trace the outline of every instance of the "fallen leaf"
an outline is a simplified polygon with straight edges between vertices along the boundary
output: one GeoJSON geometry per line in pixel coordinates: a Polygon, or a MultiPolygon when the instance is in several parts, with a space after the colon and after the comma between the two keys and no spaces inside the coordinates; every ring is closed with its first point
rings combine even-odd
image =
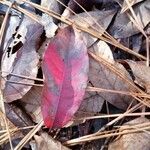
{"type": "Polygon", "coordinates": [[[76,30],[75,30],[70,26],[59,31],[55,38],[51,41],[44,55],[43,62],[42,66],[45,79],[42,97],[42,112],[45,124],[48,127],[61,127],[65,125],[73,116],[79,107],[84,95],[88,77],[87,75],[88,71],[89,63],[86,46],[82,38],[76,30]]]}
{"type": "Polygon", "coordinates": [[[93,49],[96,55],[101,57],[108,61],[109,62],[113,64],[115,63],[112,51],[111,50],[107,43],[101,40],[97,43],[98,44],[93,45],[93,49]]]}
{"type": "MultiPolygon", "coordinates": [[[[90,59],[89,78],[89,80],[92,86],[97,87],[99,87],[105,89],[109,89],[119,91],[126,91],[128,92],[133,91],[133,88],[129,87],[129,85],[128,85],[114,73],[107,68],[106,66],[101,63],[97,62],[91,58],[90,59]]],[[[100,42],[96,44],[91,48],[89,49],[92,51],[98,56],[100,56],[108,62],[115,66],[122,74],[124,74],[129,81],[133,82],[132,79],[124,67],[120,64],[114,61],[112,53],[109,47],[105,42],[105,44],[101,44],[103,43],[101,40],[100,42]]],[[[99,97],[98,99],[102,105],[105,100],[109,102],[116,107],[121,109],[126,110],[130,103],[132,102],[133,98],[130,96],[118,94],[101,92],[102,93],[98,93],[99,97]]],[[[93,92],[88,92],[90,98],[90,94],[93,92]]],[[[101,105],[100,108],[102,107],[101,105]]]]}
{"type": "MultiPolygon", "coordinates": [[[[26,112],[22,110],[22,106],[21,108],[18,103],[17,105],[15,104],[9,104],[5,103],[5,109],[7,118],[17,127],[23,127],[32,126],[33,124],[32,120],[31,119],[27,114],[26,112]]],[[[25,134],[30,130],[28,129],[26,130],[22,130],[22,133],[25,134]]]]}
{"type": "MultiPolygon", "coordinates": [[[[42,15],[42,19],[41,21],[44,26],[44,27],[46,34],[47,37],[50,38],[54,36],[56,31],[58,28],[59,27],[55,24],[58,23],[58,22],[59,21],[54,18],[44,13],[42,15]]],[[[44,6],[42,7],[49,9],[47,10],[53,11],[58,14],[61,14],[63,12],[64,8],[65,7],[61,5],[58,1],[54,0],[41,0],[41,6],[44,6]]],[[[67,1],[65,0],[60,0],[62,3],[67,5],[67,1]]]]}
{"type": "MultiPolygon", "coordinates": [[[[84,99],[81,104],[80,107],[75,116],[76,118],[80,117],[79,118],[88,116],[92,116],[100,112],[102,108],[105,101],[109,102],[116,107],[121,109],[126,110],[129,105],[132,101],[134,99],[130,96],[127,96],[119,94],[115,94],[102,92],[101,93],[95,92],[88,92],[88,90],[85,94],[84,99]]],[[[128,91],[128,92],[133,89],[124,83],[117,75],[113,73],[107,68],[104,65],[97,62],[91,58],[90,59],[89,78],[89,82],[88,86],[100,87],[100,88],[116,90],[121,91],[128,91]]],[[[106,60],[113,65],[115,65],[120,71],[122,73],[127,76],[130,81],[132,81],[131,78],[125,68],[120,64],[115,62],[113,55],[110,48],[106,42],[100,40],[100,41],[93,45],[93,47],[89,49],[94,52],[96,55],[101,57],[106,60]]],[[[73,123],[71,122],[70,124],[76,124],[75,120],[73,123]]],[[[83,122],[82,120],[81,123],[83,122]]]]}
{"type": "Polygon", "coordinates": [[[17,52],[23,45],[30,34],[28,30],[28,26],[29,26],[34,23],[36,23],[32,21],[32,20],[26,17],[24,17],[22,23],[21,21],[21,25],[18,27],[17,31],[14,32],[11,38],[10,42],[7,43],[7,46],[5,50],[4,51],[3,57],[2,60],[3,64],[2,62],[2,76],[4,77],[8,75],[9,75],[9,74],[13,69],[13,64],[17,56],[17,52]],[[28,31],[28,36],[27,34],[28,31]]]}
{"type": "MultiPolygon", "coordinates": [[[[113,18],[116,13],[117,12],[113,10],[105,11],[100,11],[96,10],[98,11],[92,11],[88,12],[88,15],[86,12],[78,14],[78,16],[71,16],[70,19],[72,19],[75,23],[90,29],[92,28],[97,29],[101,34],[99,35],[103,34],[108,27],[111,22],[113,18]],[[103,28],[102,30],[100,27],[100,26],[103,28]],[[99,26],[97,25],[98,23],[99,25],[99,26]]],[[[98,39],[93,37],[87,33],[83,33],[85,32],[82,33],[85,38],[86,38],[87,42],[87,47],[91,46],[91,45],[98,39]]]]}
{"type": "MultiPolygon", "coordinates": [[[[139,150],[149,150],[150,146],[150,136],[149,131],[147,134],[147,131],[142,131],[138,133],[125,134],[120,137],[120,138],[113,142],[109,144],[109,146],[108,150],[136,150],[134,149],[139,150]]],[[[124,124],[124,125],[133,126],[134,129],[134,125],[136,125],[144,123],[148,123],[149,121],[149,120],[143,117],[139,117],[141,118],[138,118],[124,124]]],[[[120,130],[124,128],[123,126],[119,128],[121,129],[120,130]]]]}
{"type": "MultiPolygon", "coordinates": [[[[21,48],[14,52],[13,47],[15,51],[15,47],[13,46],[4,53],[3,58],[2,72],[3,72],[2,76],[3,82],[3,89],[4,99],[8,102],[10,102],[21,98],[29,91],[32,86],[30,85],[34,84],[34,81],[12,75],[13,74],[17,74],[17,75],[29,77],[36,78],[38,67],[39,57],[36,51],[38,47],[38,43],[40,39],[40,37],[43,31],[43,27],[37,23],[36,23],[32,21],[28,18],[26,18],[22,23],[22,25],[18,31],[16,35],[17,36],[16,38],[19,36],[19,40],[17,39],[17,41],[22,43],[23,45],[21,48]],[[26,85],[21,83],[21,82],[26,83],[26,85]]],[[[16,39],[14,39],[14,44],[16,40],[16,39]]]]}
{"type": "MultiPolygon", "coordinates": [[[[58,1],[54,0],[41,0],[41,5],[46,8],[59,14],[61,14],[63,12],[64,8],[65,7],[61,5],[58,1]]],[[[63,4],[67,5],[68,1],[69,0],[60,0],[63,4]]]]}
{"type": "Polygon", "coordinates": [[[150,80],[149,76],[150,72],[150,68],[147,66],[146,66],[145,62],[141,61],[137,62],[131,60],[127,60],[125,61],[130,67],[130,73],[131,71],[134,77],[134,82],[145,89],[147,93],[150,93],[150,80]]]}
{"type": "Polygon", "coordinates": [[[84,11],[81,7],[82,7],[87,11],[88,11],[92,10],[93,4],[94,6],[94,1],[84,0],[79,0],[73,1],[75,0],[70,0],[68,4],[68,7],[76,13],[78,13],[76,14],[80,13],[84,11]]]}
{"type": "Polygon", "coordinates": [[[143,51],[144,51],[144,47],[142,47],[142,42],[143,44],[142,38],[143,40],[143,35],[139,34],[141,35],[137,34],[135,35],[130,37],[131,39],[132,44],[132,48],[135,52],[140,53],[143,51]]]}
{"type": "Polygon", "coordinates": [[[35,135],[34,135],[36,147],[37,148],[31,150],[40,150],[42,149],[43,150],[68,150],[70,149],[64,146],[58,141],[55,140],[50,136],[46,133],[43,132],[39,135],[41,136],[35,135]]]}
{"type": "Polygon", "coordinates": [[[100,96],[99,94],[95,94],[97,95],[93,95],[89,97],[84,99],[77,113],[79,113],[76,115],[81,117],[81,115],[83,116],[87,115],[89,116],[90,114],[94,115],[96,113],[100,112],[102,108],[104,101],[100,96]]]}
{"type": "Polygon", "coordinates": [[[3,49],[5,50],[10,43],[13,39],[13,35],[16,31],[16,28],[19,27],[20,21],[21,23],[20,14],[15,12],[16,11],[13,11],[9,19],[6,32],[5,34],[4,43],[3,49]]]}
{"type": "MultiPolygon", "coordinates": [[[[112,35],[116,38],[124,38],[129,37],[140,32],[137,28],[132,22],[127,15],[128,14],[123,13],[123,14],[118,13],[116,17],[113,25],[110,30],[111,35],[112,35]]],[[[150,7],[150,1],[148,0],[145,1],[138,4],[133,8],[138,20],[141,25],[142,23],[143,29],[147,26],[150,21],[150,10],[149,5],[150,7]]]]}
{"type": "Polygon", "coordinates": [[[6,6],[2,4],[0,4],[0,13],[3,14],[7,11],[7,6],[6,6]]]}
{"type": "Polygon", "coordinates": [[[46,33],[46,37],[49,38],[53,37],[54,36],[56,31],[58,28],[58,27],[53,21],[52,17],[48,16],[50,15],[44,14],[43,13],[41,20],[42,24],[44,27],[46,33]]]}
{"type": "Polygon", "coordinates": [[[33,86],[29,92],[24,95],[20,102],[21,104],[24,108],[27,114],[30,115],[30,116],[35,123],[37,123],[42,120],[41,105],[41,101],[42,87],[33,86]]]}
{"type": "MultiPolygon", "coordinates": [[[[46,33],[46,37],[50,38],[54,36],[56,31],[58,27],[57,26],[54,22],[54,19],[50,16],[47,14],[43,13],[41,19],[41,21],[44,26],[45,31],[46,33]]],[[[48,10],[52,10],[56,12],[57,13],[59,13],[59,9],[58,2],[55,0],[42,0],[41,2],[41,6],[42,6],[48,9],[48,10]]]]}

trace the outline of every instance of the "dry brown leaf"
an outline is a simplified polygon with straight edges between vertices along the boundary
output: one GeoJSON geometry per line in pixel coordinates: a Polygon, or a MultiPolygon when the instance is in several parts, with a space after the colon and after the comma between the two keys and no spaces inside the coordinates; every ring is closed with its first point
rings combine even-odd
{"type": "MultiPolygon", "coordinates": [[[[79,24],[90,29],[91,28],[97,29],[102,35],[106,29],[107,29],[113,18],[116,12],[117,11],[111,10],[108,11],[92,11],[88,12],[88,15],[86,12],[78,14],[78,16],[73,16],[69,19],[71,19],[77,24],[79,24]],[[102,30],[100,27],[100,26],[103,28],[102,30]],[[97,25],[98,23],[99,25],[99,26],[97,25]]],[[[82,33],[85,38],[86,38],[87,42],[87,47],[91,46],[96,40],[97,39],[91,36],[87,33],[82,33]]]]}
{"type": "Polygon", "coordinates": [[[6,48],[10,43],[13,39],[12,37],[15,32],[16,32],[16,29],[19,25],[21,20],[18,12],[17,14],[15,11],[13,11],[11,16],[10,17],[8,22],[8,26],[6,32],[4,40],[4,47],[2,48],[6,49],[6,48]]]}
{"type": "MultiPolygon", "coordinates": [[[[120,14],[119,12],[116,17],[115,21],[110,31],[112,35],[116,38],[125,38],[133,35],[140,32],[137,28],[132,22],[129,18],[126,13],[120,14]]],[[[143,2],[139,4],[138,4],[134,7],[134,11],[140,24],[144,27],[143,28],[147,26],[150,21],[150,1],[148,0],[147,0],[143,2]]]]}
{"type": "Polygon", "coordinates": [[[58,27],[53,21],[52,17],[51,17],[48,15],[47,14],[43,14],[41,18],[41,21],[44,26],[45,31],[46,33],[46,37],[49,38],[53,37],[55,34],[55,33],[58,28],[58,27]]]}
{"type": "MultiPolygon", "coordinates": [[[[109,102],[116,107],[121,109],[126,110],[132,101],[133,99],[131,96],[116,94],[101,92],[102,93],[94,92],[86,92],[83,102],[82,102],[78,111],[76,114],[76,118],[81,117],[90,116],[100,112],[102,108],[103,104],[105,100],[109,102]]],[[[97,62],[91,58],[90,59],[89,79],[90,83],[89,82],[88,86],[101,87],[99,88],[109,89],[113,90],[130,92],[131,91],[129,90],[134,91],[134,89],[130,87],[121,79],[114,73],[113,73],[107,68],[104,65],[97,62]]],[[[130,76],[124,67],[120,64],[115,62],[111,51],[109,46],[105,42],[101,41],[97,42],[99,43],[93,45],[93,46],[90,50],[94,52],[97,56],[101,56],[102,58],[106,60],[113,65],[115,65],[118,70],[127,77],[127,79],[131,81],[132,83],[132,80],[130,76]]],[[[74,120],[73,124],[78,124],[74,120]]],[[[133,104],[137,103],[134,100],[133,104]]]]}
{"type": "MultiPolygon", "coordinates": [[[[113,73],[103,65],[98,63],[91,59],[90,62],[90,68],[89,79],[92,84],[94,87],[98,87],[106,89],[110,89],[120,91],[126,91],[128,92],[132,89],[122,81],[117,75],[113,73]]],[[[126,110],[129,105],[132,101],[132,98],[129,96],[127,96],[119,94],[106,93],[104,92],[105,93],[100,93],[101,101],[103,100],[103,101],[105,100],[109,102],[115,106],[121,109],[126,110]]],[[[129,80],[130,78],[130,77],[122,65],[116,63],[117,69],[125,75],[128,75],[129,80]]]]}
{"type": "Polygon", "coordinates": [[[34,136],[36,144],[36,148],[34,149],[31,150],[68,150],[70,149],[64,146],[59,142],[55,140],[50,136],[46,133],[43,132],[39,135],[41,136],[35,135],[34,136]]]}
{"type": "MultiPolygon", "coordinates": [[[[103,104],[105,100],[101,95],[95,92],[86,92],[83,102],[82,102],[78,111],[76,114],[76,117],[80,116],[80,118],[82,114],[82,117],[92,115],[94,115],[94,113],[97,113],[101,111],[103,104]]],[[[114,59],[111,51],[108,45],[103,41],[99,41],[98,43],[93,46],[93,51],[98,55],[96,56],[101,56],[105,59],[109,61],[110,63],[114,63],[114,59]]],[[[92,65],[90,65],[89,75],[89,79],[91,83],[88,84],[88,86],[93,86],[93,84],[90,79],[91,79],[93,75],[95,79],[96,76],[98,75],[95,75],[95,69],[96,71],[95,67],[99,70],[100,68],[98,63],[94,61],[90,58],[90,64],[92,63],[96,63],[92,65]]],[[[97,82],[96,79],[95,81],[97,82]]]]}
{"type": "MultiPolygon", "coordinates": [[[[57,22],[54,18],[44,13],[42,15],[42,21],[41,19],[43,26],[44,24],[44,27],[46,34],[47,37],[50,38],[54,36],[56,31],[58,28],[58,26],[54,23],[57,22]]],[[[42,0],[41,2],[41,6],[45,7],[46,8],[51,11],[55,11],[53,12],[60,14],[62,12],[61,8],[62,10],[61,6],[62,7],[56,0],[42,0]]],[[[64,0],[60,0],[62,1],[64,0]]]]}
{"type": "MultiPolygon", "coordinates": [[[[5,103],[5,109],[7,118],[9,118],[9,119],[15,126],[20,127],[32,126],[33,124],[32,120],[30,118],[23,109],[21,106],[20,108],[18,103],[17,105],[15,104],[11,104],[5,103]]],[[[26,132],[24,129],[25,133],[26,133],[26,132]]]]}
{"type": "Polygon", "coordinates": [[[36,23],[28,18],[25,17],[24,20],[19,28],[17,33],[12,43],[14,43],[8,47],[6,53],[3,54],[2,76],[3,78],[3,89],[4,99],[8,102],[9,102],[22,98],[24,94],[25,94],[29,91],[32,86],[30,85],[34,84],[34,81],[23,78],[18,77],[16,76],[10,75],[10,73],[15,74],[22,76],[33,77],[31,78],[36,78],[38,67],[39,57],[36,51],[38,47],[38,43],[40,39],[40,37],[43,31],[43,27],[40,24],[36,23]],[[24,45],[16,51],[16,46],[15,48],[16,43],[24,43],[24,45]],[[22,82],[27,84],[23,84],[19,83],[22,82]]]}
{"type": "MultiPolygon", "coordinates": [[[[86,115],[97,113],[101,111],[104,101],[104,99],[103,99],[97,94],[95,95],[93,95],[87,98],[85,98],[80,107],[78,113],[81,113],[83,116],[85,112],[86,114],[86,115]]],[[[81,115],[80,116],[81,118],[81,115]]]]}
{"type": "MultiPolygon", "coordinates": [[[[143,131],[143,132],[127,134],[123,135],[118,139],[110,144],[108,150],[149,150],[150,146],[150,135],[148,130],[148,133],[143,131]]],[[[133,126],[134,128],[134,125],[149,122],[149,120],[143,117],[141,117],[131,121],[124,124],[125,125],[133,126]]],[[[120,130],[124,128],[122,127],[121,127],[120,130]]]]}
{"type": "Polygon", "coordinates": [[[27,112],[31,117],[34,122],[37,123],[42,120],[41,107],[41,99],[42,87],[33,86],[29,92],[25,95],[24,96],[21,100],[21,103],[24,108],[26,110],[26,114],[27,112]]]}
{"type": "MultiPolygon", "coordinates": [[[[62,13],[64,8],[63,7],[59,2],[56,1],[58,0],[41,0],[41,5],[46,8],[59,14],[61,14],[62,13]]],[[[63,3],[66,4],[66,0],[59,0],[63,3]]]]}
{"type": "Polygon", "coordinates": [[[149,79],[150,72],[150,68],[145,65],[145,62],[137,62],[130,60],[125,61],[128,63],[131,69],[130,71],[132,72],[135,79],[134,80],[135,83],[139,84],[139,86],[144,87],[142,88],[146,89],[147,93],[150,93],[150,77],[149,79]]]}
{"type": "MultiPolygon", "coordinates": [[[[91,58],[90,57],[90,62],[89,79],[90,83],[95,87],[99,87],[101,88],[114,90],[121,91],[127,91],[134,90],[122,81],[117,75],[113,73],[107,68],[104,65],[97,62],[91,58]]],[[[103,93],[99,93],[99,99],[101,103],[105,100],[109,102],[115,106],[121,109],[126,110],[129,105],[132,102],[133,98],[132,100],[131,96],[127,96],[119,94],[105,93],[105,92],[103,93]]],[[[100,54],[99,55],[114,65],[115,65],[118,70],[127,77],[127,79],[131,81],[132,83],[132,80],[130,76],[124,67],[120,64],[115,62],[113,59],[112,53],[109,47],[102,48],[101,45],[97,44],[90,49],[95,53],[95,52],[100,54]]],[[[89,94],[91,93],[90,91],[89,94]]]]}
{"type": "MultiPolygon", "coordinates": [[[[21,23],[21,24],[17,30],[17,32],[15,27],[12,32],[12,33],[10,32],[9,32],[11,28],[9,28],[7,29],[9,33],[9,34],[11,33],[11,35],[7,35],[6,34],[5,45],[7,44],[7,46],[5,46],[4,52],[2,60],[2,76],[4,77],[8,75],[9,75],[9,74],[13,69],[13,64],[16,58],[17,53],[16,52],[20,49],[23,44],[24,44],[27,32],[27,26],[31,24],[32,22],[32,20],[26,17],[24,17],[22,22],[21,23]]],[[[14,26],[13,24],[10,26],[14,26]]],[[[12,23],[14,22],[13,20],[12,23]]]]}

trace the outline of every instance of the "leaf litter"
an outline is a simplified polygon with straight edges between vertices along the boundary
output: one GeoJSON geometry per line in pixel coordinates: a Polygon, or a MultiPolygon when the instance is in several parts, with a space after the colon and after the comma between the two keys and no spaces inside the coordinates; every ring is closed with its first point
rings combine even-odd
{"type": "MultiPolygon", "coordinates": [[[[149,12],[149,0],[126,0],[122,1],[118,0],[111,1],[111,7],[109,1],[105,2],[100,0],[89,1],[83,0],[55,0],[51,1],[47,0],[33,0],[34,3],[24,0],[17,1],[12,6],[7,22],[1,47],[2,58],[1,73],[1,101],[5,103],[5,110],[3,105],[0,107],[3,112],[0,114],[2,118],[6,115],[8,125],[5,129],[5,123],[1,124],[0,145],[0,149],[21,149],[21,148],[34,150],[43,149],[47,150],[52,149],[105,149],[127,149],[131,150],[136,148],[143,149],[141,148],[149,149],[149,140],[148,136],[149,130],[149,109],[150,105],[149,100],[149,65],[144,60],[149,60],[149,53],[148,49],[149,44],[148,40],[143,38],[143,35],[149,37],[149,25],[150,21],[149,12]],[[138,20],[139,26],[134,23],[138,20]],[[133,8],[134,14],[132,10],[129,5],[133,8]],[[121,51],[122,48],[126,52],[121,51]]],[[[4,19],[7,8],[14,1],[1,0],[0,4],[1,12],[0,10],[1,25],[4,19]]]]}

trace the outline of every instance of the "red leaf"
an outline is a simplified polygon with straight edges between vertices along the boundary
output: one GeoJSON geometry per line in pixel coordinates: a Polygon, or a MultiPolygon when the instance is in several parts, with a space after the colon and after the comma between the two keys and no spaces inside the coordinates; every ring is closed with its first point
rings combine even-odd
{"type": "Polygon", "coordinates": [[[65,125],[73,116],[79,107],[84,95],[87,84],[87,80],[88,76],[87,75],[89,66],[89,62],[87,52],[86,46],[82,39],[79,35],[73,28],[69,26],[59,31],[55,38],[51,42],[48,47],[44,55],[42,67],[43,69],[43,73],[45,77],[45,81],[43,90],[42,99],[42,112],[45,124],[48,127],[61,127],[65,125]]]}

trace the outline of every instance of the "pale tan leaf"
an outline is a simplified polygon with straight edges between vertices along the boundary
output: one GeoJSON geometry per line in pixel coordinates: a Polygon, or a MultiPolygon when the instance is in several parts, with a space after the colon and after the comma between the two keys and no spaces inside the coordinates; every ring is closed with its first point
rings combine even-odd
{"type": "MultiPolygon", "coordinates": [[[[122,79],[119,78],[116,74],[112,72],[102,64],[101,64],[90,58],[90,65],[89,76],[89,80],[94,87],[98,87],[106,89],[110,89],[120,91],[127,91],[134,90],[126,84],[125,83],[122,79]]],[[[126,70],[121,64],[117,63],[113,60],[113,56],[111,51],[109,47],[108,46],[104,46],[104,43],[103,46],[105,47],[100,46],[97,44],[90,49],[90,50],[102,57],[104,59],[105,59],[114,65],[128,80],[132,82],[132,80],[130,76],[126,70]],[[104,51],[105,49],[105,53],[104,51]]],[[[131,97],[132,96],[127,96],[119,94],[105,93],[99,93],[100,99],[104,101],[105,100],[109,102],[115,106],[121,109],[125,110],[133,100],[131,97]]]]}
{"type": "Polygon", "coordinates": [[[150,72],[150,68],[145,65],[145,62],[137,62],[130,60],[125,61],[128,63],[131,69],[131,73],[132,71],[134,78],[135,76],[135,83],[140,84],[138,85],[146,89],[147,93],[150,93],[150,77],[149,79],[150,72]]]}
{"type": "MultiPolygon", "coordinates": [[[[110,144],[108,150],[149,150],[150,146],[150,133],[148,130],[147,132],[141,131],[143,132],[135,133],[127,134],[123,135],[118,139],[110,144]]],[[[139,117],[141,118],[138,118],[129,122],[128,122],[123,125],[133,126],[134,128],[134,125],[145,123],[149,122],[149,120],[143,117],[139,117]]],[[[124,128],[125,127],[121,127],[120,130],[124,128]]]]}
{"type": "Polygon", "coordinates": [[[30,85],[34,84],[34,81],[32,80],[27,79],[15,76],[10,74],[10,73],[15,74],[22,76],[26,76],[29,78],[36,78],[37,72],[38,70],[39,56],[36,51],[38,48],[38,44],[40,40],[40,37],[43,31],[43,27],[39,24],[33,21],[26,17],[25,17],[17,32],[13,41],[12,40],[12,45],[10,45],[7,49],[6,53],[3,54],[2,66],[3,88],[4,99],[8,102],[12,102],[13,101],[21,98],[30,90],[32,86],[30,85]],[[21,44],[21,47],[19,46],[19,50],[18,48],[16,52],[16,43],[19,45],[21,44]],[[27,84],[21,84],[22,82],[27,84]]]}
{"type": "Polygon", "coordinates": [[[53,21],[52,17],[48,16],[50,15],[44,14],[43,14],[41,18],[42,26],[43,24],[46,33],[46,37],[49,38],[53,37],[54,36],[56,31],[58,28],[58,27],[53,21]]]}
{"type": "MultiPolygon", "coordinates": [[[[85,27],[89,28],[89,29],[93,28],[98,30],[102,35],[106,29],[107,29],[113,18],[116,12],[117,11],[112,10],[106,11],[100,11],[96,10],[98,11],[92,11],[88,12],[88,15],[86,12],[78,14],[78,16],[76,15],[69,18],[71,19],[76,23],[85,27]]],[[[82,33],[85,38],[86,38],[87,42],[87,47],[91,46],[91,45],[98,39],[91,36],[87,33],[82,33]]]]}
{"type": "Polygon", "coordinates": [[[35,135],[34,136],[36,144],[36,149],[34,150],[68,150],[70,149],[64,146],[59,142],[55,140],[50,136],[46,133],[43,132],[39,135],[41,136],[35,135]]]}
{"type": "MultiPolygon", "coordinates": [[[[117,75],[113,73],[102,64],[97,63],[97,62],[92,59],[90,61],[90,66],[89,79],[92,84],[94,87],[98,87],[106,89],[110,89],[120,91],[129,91],[134,90],[129,87],[129,86],[124,83],[117,75]]],[[[126,110],[126,109],[132,101],[133,99],[129,96],[122,95],[120,94],[104,93],[100,93],[100,98],[109,102],[115,106],[121,109],[126,110]]],[[[123,66],[117,63],[115,64],[118,69],[122,74],[126,75],[128,79],[132,82],[131,78],[130,77],[127,72],[123,66]]]]}
{"type": "MultiPolygon", "coordinates": [[[[93,115],[101,111],[103,104],[105,100],[109,102],[113,105],[121,109],[126,110],[128,106],[132,103],[133,98],[131,96],[123,95],[115,93],[107,93],[103,92],[99,93],[95,92],[86,92],[84,99],[77,113],[76,112],[76,117],[83,117],[93,115]]],[[[131,92],[129,91],[134,91],[134,89],[130,87],[120,78],[114,73],[113,73],[107,68],[104,65],[97,62],[91,58],[90,59],[89,79],[90,83],[87,85],[90,86],[99,87],[105,89],[109,89],[113,90],[131,92]]],[[[99,56],[116,66],[116,67],[128,80],[132,82],[132,80],[129,74],[124,67],[120,64],[115,62],[113,56],[113,55],[108,45],[104,42],[100,41],[91,48],[89,49],[99,56]]],[[[133,103],[134,104],[137,102],[135,101],[133,103]]]]}
{"type": "Polygon", "coordinates": [[[23,106],[26,111],[31,117],[35,123],[38,123],[41,119],[42,121],[41,106],[41,99],[42,87],[39,87],[33,86],[29,92],[25,95],[24,96],[21,100],[21,102],[23,106]]]}
{"type": "MultiPolygon", "coordinates": [[[[92,113],[92,114],[100,112],[102,108],[104,101],[105,100],[101,98],[100,95],[96,94],[97,95],[93,95],[89,97],[84,99],[79,109],[78,114],[79,116],[80,112],[83,116],[88,115],[92,113]]],[[[81,115],[80,116],[81,118],[81,115]]]]}
{"type": "Polygon", "coordinates": [[[112,52],[110,48],[107,43],[101,40],[96,44],[94,44],[92,48],[96,55],[101,57],[108,61],[109,62],[113,64],[115,63],[112,52]]]}
{"type": "MultiPolygon", "coordinates": [[[[116,38],[124,38],[129,37],[140,32],[130,19],[126,13],[121,14],[119,13],[118,13],[115,19],[113,26],[112,26],[110,31],[112,35],[116,38]]],[[[140,3],[133,8],[139,22],[139,24],[141,24],[143,28],[143,29],[147,26],[150,21],[150,1],[148,0],[145,1],[140,3]]]]}

